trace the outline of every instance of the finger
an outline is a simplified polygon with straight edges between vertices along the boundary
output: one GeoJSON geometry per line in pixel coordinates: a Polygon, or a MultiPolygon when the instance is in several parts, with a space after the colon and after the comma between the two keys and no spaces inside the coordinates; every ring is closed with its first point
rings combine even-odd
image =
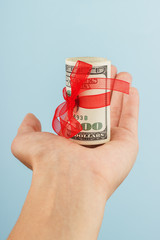
{"type": "Polygon", "coordinates": [[[40,121],[32,114],[30,113],[26,115],[19,128],[18,131],[17,135],[29,132],[40,132],[41,130],[41,125],[40,121]]]}
{"type": "MultiPolygon", "coordinates": [[[[111,99],[111,127],[116,127],[118,126],[121,113],[122,107],[122,102],[123,96],[124,94],[120,92],[114,91],[113,91],[111,99]]],[[[125,72],[120,72],[122,73],[117,74],[116,79],[118,79],[126,81],[130,83],[131,83],[132,79],[132,77],[129,73],[125,72]]]]}
{"type": "Polygon", "coordinates": [[[113,64],[111,67],[111,78],[115,78],[117,74],[117,69],[113,64]]]}
{"type": "Polygon", "coordinates": [[[138,126],[138,122],[139,104],[139,96],[138,91],[137,89],[132,87],[130,90],[130,91],[129,95],[124,95],[123,99],[123,103],[121,115],[119,123],[119,127],[124,128],[128,130],[133,133],[137,134],[138,126]]]}

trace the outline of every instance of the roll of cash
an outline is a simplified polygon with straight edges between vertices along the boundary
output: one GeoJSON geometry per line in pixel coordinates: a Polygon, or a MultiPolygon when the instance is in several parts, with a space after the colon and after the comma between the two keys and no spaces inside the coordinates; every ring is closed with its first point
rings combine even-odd
{"type": "MultiPolygon", "coordinates": [[[[77,121],[79,121],[83,129],[83,130],[73,137],[71,139],[82,145],[97,145],[102,144],[109,141],[110,139],[110,106],[102,107],[101,108],[89,109],[84,108],[75,106],[74,109],[73,115],[77,121]]],[[[89,57],[77,57],[73,58],[67,58],[66,61],[66,86],[67,94],[71,96],[70,75],[75,65],[78,60],[88,63],[92,65],[92,69],[88,78],[111,78],[111,62],[106,59],[107,58],[89,57]]],[[[102,94],[102,93],[109,92],[109,90],[101,89],[89,89],[79,94],[81,95],[78,96],[93,95],[102,94]]]]}

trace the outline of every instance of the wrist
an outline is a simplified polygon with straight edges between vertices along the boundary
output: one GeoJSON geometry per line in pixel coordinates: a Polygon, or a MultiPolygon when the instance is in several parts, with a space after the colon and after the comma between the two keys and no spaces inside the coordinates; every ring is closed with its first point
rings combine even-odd
{"type": "Polygon", "coordinates": [[[43,167],[39,166],[33,173],[32,187],[34,193],[36,192],[43,200],[43,207],[46,211],[47,221],[50,227],[53,231],[54,237],[57,239],[77,239],[97,239],[103,216],[106,200],[102,191],[100,191],[94,176],[91,172],[83,169],[83,177],[81,173],[82,169],[74,167],[74,171],[69,171],[67,164],[63,162],[62,167],[59,161],[56,162],[59,164],[54,164],[54,167],[52,169],[51,164],[48,167],[47,164],[43,167]]]}
{"type": "Polygon", "coordinates": [[[97,180],[92,172],[83,166],[83,167],[79,164],[77,168],[76,164],[63,159],[64,160],[54,160],[54,163],[52,162],[44,164],[40,162],[33,169],[33,174],[32,183],[20,216],[11,234],[9,239],[33,239],[36,235],[39,240],[43,240],[52,236],[53,239],[66,240],[79,240],[83,239],[84,240],[97,239],[103,216],[105,204],[105,198],[97,180]],[[34,229],[31,232],[30,229],[34,229]]]}

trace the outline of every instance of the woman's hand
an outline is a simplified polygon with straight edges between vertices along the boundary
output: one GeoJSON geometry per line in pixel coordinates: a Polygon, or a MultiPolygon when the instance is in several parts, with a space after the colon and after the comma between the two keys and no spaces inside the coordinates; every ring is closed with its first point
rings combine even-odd
{"type": "MultiPolygon", "coordinates": [[[[138,126],[138,117],[139,99],[137,90],[131,87],[129,96],[118,92],[113,92],[111,102],[111,141],[95,148],[89,148],[79,145],[71,140],[56,135],[51,133],[41,132],[41,125],[38,119],[32,114],[28,114],[23,121],[12,144],[12,153],[24,164],[28,167],[33,170],[32,184],[20,216],[15,226],[10,235],[9,239],[46,239],[66,240],[79,239],[97,239],[103,216],[106,201],[126,177],[131,169],[136,159],[138,148],[138,136],[137,132],[138,126]]],[[[112,77],[131,82],[131,76],[127,73],[121,73],[117,74],[116,68],[112,65],[112,77]]]]}

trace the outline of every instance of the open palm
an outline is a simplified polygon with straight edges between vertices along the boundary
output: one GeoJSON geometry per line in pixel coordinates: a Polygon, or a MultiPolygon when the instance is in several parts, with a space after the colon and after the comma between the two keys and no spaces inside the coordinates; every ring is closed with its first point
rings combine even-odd
{"type": "MultiPolygon", "coordinates": [[[[128,174],[135,162],[138,150],[138,136],[137,132],[138,124],[138,116],[139,100],[138,91],[134,88],[131,87],[129,96],[118,92],[113,92],[111,102],[111,141],[103,145],[92,148],[81,146],[69,139],[64,138],[51,133],[41,132],[41,125],[38,119],[32,114],[27,114],[18,130],[17,136],[15,138],[12,143],[12,152],[21,162],[34,171],[36,171],[40,166],[52,168],[57,163],[56,159],[65,166],[66,161],[71,163],[72,171],[79,169],[79,174],[83,174],[83,172],[88,171],[92,173],[97,181],[107,193],[107,198],[111,195],[128,174]]],[[[112,78],[116,78],[131,82],[131,77],[129,73],[117,73],[116,67],[112,66],[112,78]]]]}

